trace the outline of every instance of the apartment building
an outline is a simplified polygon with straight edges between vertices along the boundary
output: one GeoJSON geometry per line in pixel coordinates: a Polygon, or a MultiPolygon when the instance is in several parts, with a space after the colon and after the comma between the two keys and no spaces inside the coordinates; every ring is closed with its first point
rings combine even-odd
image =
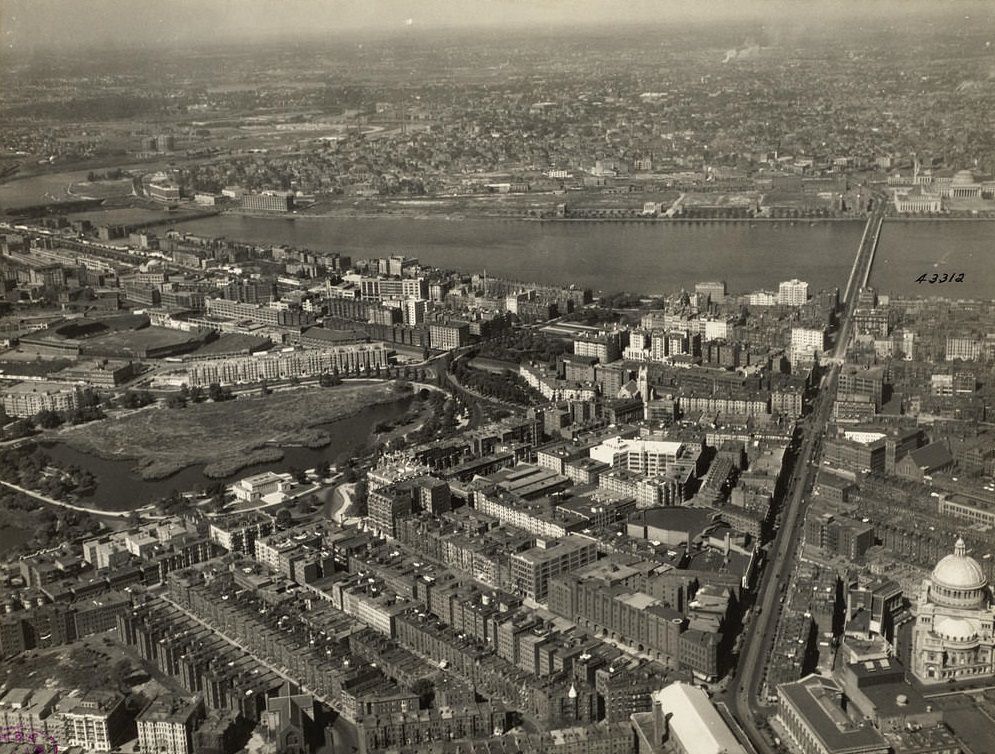
{"type": "Polygon", "coordinates": [[[62,714],[65,725],[65,732],[69,746],[78,746],[88,751],[97,752],[109,752],[123,742],[126,735],[127,715],[124,696],[115,692],[93,690],[80,697],[66,699],[62,714]]]}
{"type": "Polygon", "coordinates": [[[146,754],[191,754],[193,750],[193,734],[198,722],[206,715],[203,700],[199,697],[188,699],[165,693],[153,700],[136,718],[139,745],[142,752],[146,754]]]}
{"type": "Polygon", "coordinates": [[[536,546],[528,550],[511,555],[511,571],[513,586],[528,598],[544,602],[548,594],[550,579],[559,574],[575,570],[596,560],[598,555],[596,541],[576,534],[570,534],[562,538],[551,540],[538,538],[536,546]]]}
{"type": "Polygon", "coordinates": [[[323,374],[351,374],[388,367],[390,360],[390,353],[384,343],[360,343],[326,347],[318,349],[285,351],[194,362],[187,367],[187,383],[191,386],[206,386],[214,383],[223,385],[285,379],[314,377],[323,374]]]}
{"type": "Polygon", "coordinates": [[[7,416],[21,418],[32,417],[42,411],[66,412],[78,409],[82,396],[82,391],[80,387],[46,382],[22,382],[3,388],[2,399],[3,408],[7,416]]]}

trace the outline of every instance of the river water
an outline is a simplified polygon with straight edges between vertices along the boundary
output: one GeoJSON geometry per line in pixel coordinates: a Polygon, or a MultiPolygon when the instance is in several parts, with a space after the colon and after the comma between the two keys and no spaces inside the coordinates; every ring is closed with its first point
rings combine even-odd
{"type": "Polygon", "coordinates": [[[883,227],[871,275],[871,284],[883,292],[906,296],[940,296],[950,298],[972,298],[995,299],[995,221],[970,221],[918,220],[913,221],[887,221],[883,227]],[[948,273],[952,279],[956,273],[965,272],[964,282],[940,284],[917,283],[916,279],[924,273],[930,275],[934,273],[948,273]]]}
{"type": "Polygon", "coordinates": [[[570,283],[607,292],[624,290],[650,294],[693,288],[695,281],[724,279],[733,293],[775,287],[781,281],[795,276],[808,281],[814,290],[845,285],[863,228],[862,222],[782,223],[752,223],[548,222],[479,219],[349,218],[298,216],[294,219],[223,215],[176,225],[180,230],[264,244],[284,244],[363,257],[404,254],[441,268],[487,273],[498,277],[558,284],[570,283]]]}
{"type": "Polygon", "coordinates": [[[191,466],[163,479],[145,481],[135,472],[133,462],[126,460],[106,460],[80,451],[64,443],[55,443],[45,446],[44,452],[61,465],[76,465],[89,471],[95,476],[96,486],[93,494],[80,500],[84,504],[91,504],[107,510],[131,510],[167,496],[174,491],[193,491],[217,482],[231,483],[248,475],[265,471],[284,471],[292,467],[304,469],[314,467],[323,460],[333,463],[346,461],[369,447],[373,428],[381,421],[391,422],[402,416],[410,403],[410,398],[392,403],[371,406],[350,417],[321,426],[331,436],[331,443],[323,448],[289,447],[283,448],[284,458],[280,461],[249,466],[224,479],[212,479],[203,474],[203,465],[191,466]]]}
{"type": "MultiPolygon", "coordinates": [[[[811,290],[845,286],[863,228],[861,221],[809,222],[668,223],[660,222],[543,222],[478,219],[455,220],[402,217],[368,218],[312,217],[250,217],[231,214],[177,225],[192,232],[264,244],[284,244],[363,257],[402,253],[438,267],[546,283],[570,283],[608,292],[624,290],[652,294],[691,288],[696,281],[723,279],[732,293],[775,287],[780,281],[795,277],[809,282],[811,290]]],[[[995,223],[980,221],[886,222],[871,282],[883,292],[895,295],[951,295],[961,297],[990,297],[995,277],[995,265],[991,264],[995,223]],[[965,281],[954,288],[924,290],[914,279],[923,272],[932,272],[934,264],[966,273],[965,281]]]]}

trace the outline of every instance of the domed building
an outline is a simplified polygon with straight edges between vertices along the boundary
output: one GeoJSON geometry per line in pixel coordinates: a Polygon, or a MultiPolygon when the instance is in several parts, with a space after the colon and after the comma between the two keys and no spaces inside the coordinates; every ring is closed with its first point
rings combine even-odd
{"type": "Polygon", "coordinates": [[[995,614],[987,579],[979,563],[967,554],[964,539],[958,538],[953,553],[942,558],[923,585],[916,612],[916,622],[913,629],[912,672],[925,684],[956,680],[995,677],[995,614]]]}
{"type": "Polygon", "coordinates": [[[972,171],[968,170],[960,170],[951,178],[946,195],[955,198],[980,198],[982,191],[982,185],[978,183],[972,171]]]}

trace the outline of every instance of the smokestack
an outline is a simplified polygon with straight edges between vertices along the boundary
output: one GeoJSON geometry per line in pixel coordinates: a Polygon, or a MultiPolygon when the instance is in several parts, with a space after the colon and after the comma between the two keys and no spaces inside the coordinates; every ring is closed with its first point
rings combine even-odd
{"type": "Polygon", "coordinates": [[[661,701],[653,701],[653,708],[654,740],[654,745],[661,744],[665,738],[667,733],[667,724],[661,701]]]}

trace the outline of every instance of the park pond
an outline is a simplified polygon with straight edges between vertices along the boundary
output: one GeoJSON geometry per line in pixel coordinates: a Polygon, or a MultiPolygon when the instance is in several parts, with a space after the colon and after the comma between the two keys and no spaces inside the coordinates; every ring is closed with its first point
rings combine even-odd
{"type": "Polygon", "coordinates": [[[382,422],[394,422],[405,414],[412,399],[406,398],[392,402],[370,406],[342,419],[316,426],[328,435],[330,443],[322,447],[280,446],[283,456],[280,460],[247,466],[226,477],[212,478],[204,474],[205,464],[192,465],[161,479],[144,479],[138,474],[134,460],[110,460],[83,452],[63,442],[45,444],[44,453],[61,466],[75,465],[90,472],[97,482],[91,494],[80,499],[80,503],[108,510],[132,510],[168,496],[175,491],[183,492],[202,489],[213,483],[221,482],[228,484],[246,476],[264,471],[285,471],[292,468],[311,469],[321,462],[341,463],[370,447],[375,427],[382,422]]]}

